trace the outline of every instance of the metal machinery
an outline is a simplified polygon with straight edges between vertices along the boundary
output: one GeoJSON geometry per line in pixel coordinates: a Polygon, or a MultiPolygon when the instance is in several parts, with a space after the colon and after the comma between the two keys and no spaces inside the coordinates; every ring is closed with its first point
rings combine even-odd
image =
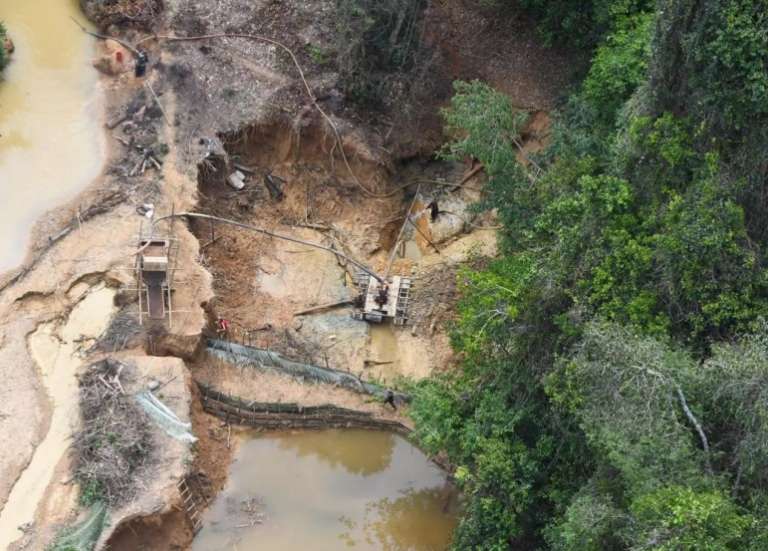
{"type": "Polygon", "coordinates": [[[356,277],[356,283],[360,293],[357,303],[358,310],[353,313],[353,318],[375,323],[380,323],[387,319],[392,319],[395,325],[405,325],[408,320],[408,305],[412,282],[411,278],[400,276],[392,276],[381,281],[365,272],[359,272],[356,277]]]}

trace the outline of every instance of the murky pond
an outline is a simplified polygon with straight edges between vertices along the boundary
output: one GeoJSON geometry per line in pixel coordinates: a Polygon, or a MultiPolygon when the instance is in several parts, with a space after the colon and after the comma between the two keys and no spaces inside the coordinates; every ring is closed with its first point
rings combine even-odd
{"type": "Polygon", "coordinates": [[[226,486],[204,516],[204,527],[194,541],[193,551],[269,549],[284,551],[334,551],[340,549],[390,551],[442,551],[447,548],[456,520],[456,494],[441,471],[403,437],[383,432],[329,430],[329,431],[247,436],[241,442],[226,486]]]}
{"type": "Polygon", "coordinates": [[[0,208],[0,270],[7,270],[22,261],[27,245],[30,227],[45,211],[70,199],[98,175],[104,154],[103,134],[99,124],[100,110],[100,95],[97,91],[97,73],[91,66],[94,39],[85,34],[71,21],[70,16],[84,22],[76,0],[0,0],[0,16],[16,46],[11,63],[0,76],[0,191],[3,199],[0,208]]]}

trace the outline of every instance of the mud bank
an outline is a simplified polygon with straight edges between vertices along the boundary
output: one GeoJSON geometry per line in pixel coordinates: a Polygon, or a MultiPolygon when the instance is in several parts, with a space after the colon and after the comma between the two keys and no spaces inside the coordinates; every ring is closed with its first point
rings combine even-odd
{"type": "Polygon", "coordinates": [[[482,227],[493,224],[492,216],[478,217],[467,208],[481,196],[471,185],[480,185],[477,177],[457,189],[449,183],[460,181],[468,169],[461,164],[420,159],[403,163],[363,140],[365,136],[351,136],[344,142],[352,169],[359,180],[352,179],[332,135],[317,118],[307,115],[297,126],[282,118],[221,136],[225,155],[199,168],[200,211],[337,249],[381,274],[403,275],[414,278],[414,289],[421,299],[414,307],[415,324],[403,327],[369,325],[352,319],[352,302],[359,291],[353,282],[357,268],[333,254],[224,225],[195,220],[191,227],[203,245],[204,262],[212,268],[215,298],[211,305],[217,315],[232,321],[235,339],[247,337],[252,345],[281,352],[286,358],[348,371],[354,375],[392,385],[401,377],[418,379],[450,364],[450,351],[443,325],[432,316],[450,310],[452,282],[447,277],[447,301],[441,305],[432,293],[435,272],[450,273],[471,256],[495,255],[495,233],[482,227]],[[249,171],[244,190],[235,192],[225,182],[227,160],[249,171]],[[280,196],[275,196],[263,182],[267,175],[280,179],[280,196]],[[448,211],[432,220],[427,205],[436,200],[448,211]],[[341,302],[339,308],[313,308],[341,302]]]}

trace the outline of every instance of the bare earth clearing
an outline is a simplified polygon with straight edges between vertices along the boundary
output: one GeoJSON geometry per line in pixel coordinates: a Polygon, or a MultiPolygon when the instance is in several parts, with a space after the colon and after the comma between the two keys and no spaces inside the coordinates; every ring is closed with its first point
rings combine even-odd
{"type": "MultiPolygon", "coordinates": [[[[191,521],[182,508],[177,484],[183,477],[205,480],[197,489],[207,499],[222,487],[231,453],[226,425],[202,412],[193,378],[255,400],[312,405],[330,403],[406,422],[401,413],[348,391],[205,363],[199,358],[201,339],[219,315],[233,322],[232,335],[298,360],[348,371],[363,378],[395,385],[399,377],[420,378],[452,365],[445,325],[452,315],[457,269],[464,262],[496,253],[493,214],[476,217],[466,208],[481,196],[482,172],[454,188],[472,166],[434,161],[428,156],[442,140],[437,112],[449,97],[451,79],[476,77],[507,83],[514,104],[537,112],[551,109],[567,78],[568,56],[538,46],[527,22],[517,18],[518,32],[510,33],[457,0],[433,2],[427,14],[427,44],[434,48],[428,99],[416,98],[420,117],[405,116],[414,105],[373,117],[337,100],[319,102],[340,132],[341,144],[312,104],[289,57],[273,44],[238,37],[179,42],[152,39],[145,28],[111,27],[108,32],[136,45],[141,39],[151,61],[146,79],[136,79],[131,70],[101,79],[108,106],[105,116],[110,153],[102,176],[74,202],[51,213],[36,226],[34,245],[23,269],[7,275],[0,294],[0,374],[5,382],[0,410],[0,506],[5,504],[28,465],[44,473],[40,499],[30,508],[32,526],[15,545],[14,549],[44,549],[61,527],[74,523],[78,514],[66,434],[77,432],[77,411],[59,419],[61,405],[76,406],[76,372],[102,357],[117,357],[131,367],[135,393],[154,380],[163,382],[162,399],[182,420],[191,419],[198,441],[193,450],[154,427],[156,445],[151,469],[142,475],[136,500],[110,513],[111,523],[98,541],[115,549],[187,549],[192,539],[191,521]],[[398,249],[391,272],[416,278],[410,325],[373,327],[351,319],[349,306],[296,316],[296,311],[353,298],[352,269],[331,254],[222,225],[177,221],[173,226],[180,243],[172,325],[137,326],[132,265],[140,219],[136,206],[152,202],[159,216],[180,211],[208,212],[338,248],[377,270],[384,271],[393,248],[398,249]],[[234,162],[249,169],[244,190],[237,193],[223,182],[234,162]],[[163,165],[131,175],[143,155],[136,146],[151,149],[163,165]],[[275,200],[262,182],[267,171],[284,179],[282,201],[275,200]],[[51,430],[59,435],[42,459],[34,454],[51,430]],[[62,397],[51,390],[50,377],[75,385],[62,397]],[[436,198],[445,211],[433,222],[425,206],[436,198]],[[419,229],[407,225],[402,245],[397,238],[409,210],[419,229]],[[479,53],[491,46],[499,52],[483,65],[479,53]],[[121,338],[93,347],[110,335],[109,325],[121,338]],[[339,155],[342,145],[354,177],[339,155]],[[95,308],[88,316],[78,315],[78,308],[95,308]],[[92,214],[75,220],[76,211],[92,214]]],[[[333,31],[332,2],[316,0],[293,6],[268,1],[226,0],[215,2],[165,0],[165,10],[151,20],[157,35],[250,34],[278,38],[296,53],[315,97],[335,97],[337,73],[312,61],[306,46],[329,44],[333,31]]],[[[534,149],[546,140],[546,115],[532,119],[528,145],[534,149]]],[[[115,46],[99,41],[98,54],[112,56],[115,46]]]]}

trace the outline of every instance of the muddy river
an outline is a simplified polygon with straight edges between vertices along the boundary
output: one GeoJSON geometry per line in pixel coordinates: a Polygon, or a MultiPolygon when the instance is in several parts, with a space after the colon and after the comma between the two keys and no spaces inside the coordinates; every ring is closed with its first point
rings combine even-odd
{"type": "Polygon", "coordinates": [[[0,0],[0,16],[16,46],[11,62],[0,78],[0,215],[0,271],[9,269],[23,260],[31,225],[46,211],[72,198],[98,175],[104,155],[103,134],[98,123],[101,115],[100,95],[97,90],[97,74],[91,65],[93,54],[93,39],[85,34],[71,21],[70,16],[85,21],[75,0],[0,0]]]}
{"type": "Polygon", "coordinates": [[[267,435],[249,434],[242,438],[225,487],[203,517],[205,525],[194,541],[193,551],[276,549],[283,551],[334,550],[342,549],[388,551],[442,551],[447,548],[456,520],[456,494],[441,471],[404,438],[390,433],[363,431],[330,431],[285,433],[267,435]]]}

